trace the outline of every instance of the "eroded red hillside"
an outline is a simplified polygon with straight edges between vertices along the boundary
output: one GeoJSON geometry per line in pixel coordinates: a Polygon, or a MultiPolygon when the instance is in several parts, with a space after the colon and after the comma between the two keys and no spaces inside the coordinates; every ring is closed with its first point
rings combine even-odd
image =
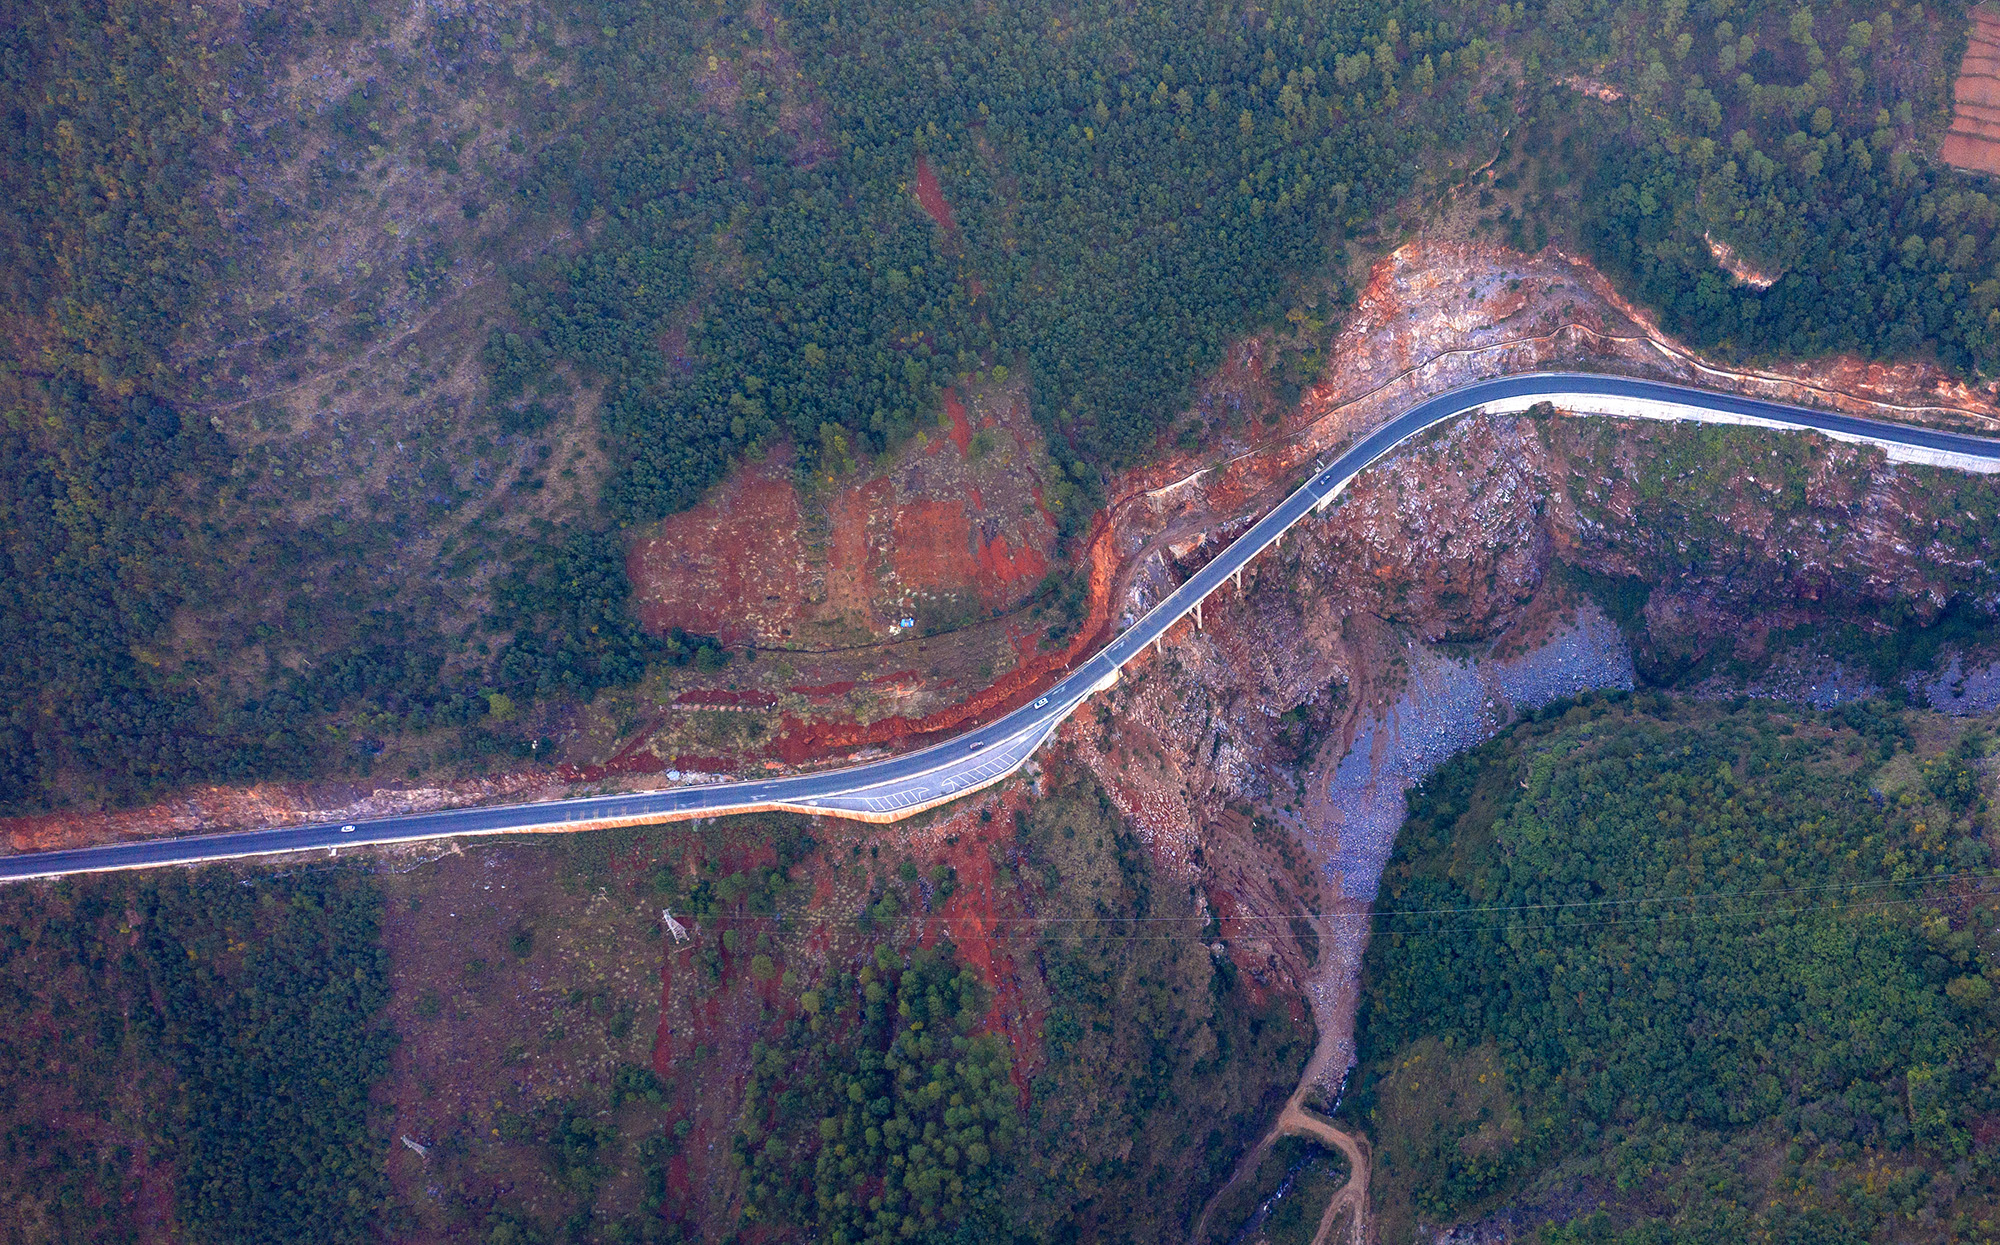
{"type": "Polygon", "coordinates": [[[890,638],[905,617],[925,627],[966,622],[1017,605],[1041,583],[1054,554],[1055,523],[1039,501],[1048,464],[1019,386],[986,385],[965,398],[951,392],[938,426],[874,471],[850,476],[809,498],[800,497],[792,456],[783,450],[734,474],[703,504],[655,525],[633,543],[629,567],[641,620],[656,632],[672,627],[721,636],[728,643],[811,649],[890,638]]]}

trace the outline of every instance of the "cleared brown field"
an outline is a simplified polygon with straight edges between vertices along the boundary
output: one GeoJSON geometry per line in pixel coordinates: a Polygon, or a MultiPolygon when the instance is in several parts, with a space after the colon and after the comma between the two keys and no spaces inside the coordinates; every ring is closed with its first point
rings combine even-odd
{"type": "Polygon", "coordinates": [[[1955,111],[1953,124],[1940,146],[1940,156],[1946,163],[1965,169],[1989,173],[2000,173],[2000,10],[1983,5],[1972,11],[1970,37],[1955,88],[1955,111]]]}

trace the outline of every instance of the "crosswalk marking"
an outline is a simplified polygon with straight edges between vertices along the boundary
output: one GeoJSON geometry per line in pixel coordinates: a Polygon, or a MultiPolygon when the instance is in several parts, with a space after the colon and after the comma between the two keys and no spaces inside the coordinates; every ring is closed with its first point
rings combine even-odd
{"type": "Polygon", "coordinates": [[[929,795],[929,787],[918,786],[881,797],[859,796],[862,803],[875,812],[890,812],[920,802],[929,795]]]}
{"type": "MultiPolygon", "coordinates": [[[[1016,766],[1018,759],[987,758],[939,782],[940,793],[948,796],[978,786],[986,780],[1004,775],[1016,766]]],[[[934,794],[929,786],[920,786],[880,796],[852,793],[845,797],[857,800],[871,812],[889,812],[928,800],[934,794]]]]}

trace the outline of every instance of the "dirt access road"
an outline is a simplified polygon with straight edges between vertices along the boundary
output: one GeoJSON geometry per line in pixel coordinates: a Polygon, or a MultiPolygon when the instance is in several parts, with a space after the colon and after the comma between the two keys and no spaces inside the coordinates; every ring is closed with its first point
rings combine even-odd
{"type": "Polygon", "coordinates": [[[1320,1085],[1320,1079],[1335,1058],[1344,1055],[1344,1045],[1323,1029],[1322,1036],[1294,1091],[1266,1136],[1241,1160],[1231,1178],[1205,1205],[1191,1232],[1191,1245],[1203,1245],[1210,1216],[1217,1204],[1243,1180],[1252,1175],[1275,1142],[1283,1136],[1303,1136],[1340,1151],[1345,1156],[1350,1172],[1348,1181],[1329,1199],[1314,1237],[1313,1245],[1334,1245],[1332,1235],[1342,1210],[1351,1208],[1346,1245],[1364,1245],[1371,1161],[1369,1142],[1340,1129],[1305,1106],[1306,1098],[1320,1085]]]}
{"type": "Polygon", "coordinates": [[[1370,1153],[1365,1140],[1346,1133],[1306,1109],[1294,1098],[1280,1115],[1273,1136],[1290,1135],[1307,1136],[1344,1153],[1350,1168],[1350,1178],[1328,1202],[1314,1237],[1313,1245],[1333,1245],[1333,1235],[1341,1210],[1351,1208],[1347,1245],[1363,1245],[1370,1170],[1370,1153]]]}
{"type": "Polygon", "coordinates": [[[1265,1138],[1243,1158],[1230,1180],[1211,1199],[1196,1222],[1190,1237],[1191,1245],[1200,1245],[1205,1240],[1209,1216],[1215,1205],[1258,1167],[1273,1144],[1283,1136],[1304,1136],[1342,1152],[1350,1168],[1349,1180],[1329,1199],[1314,1236],[1313,1245],[1336,1245],[1333,1234],[1343,1209],[1351,1209],[1346,1245],[1364,1245],[1371,1153],[1365,1140],[1344,1132],[1303,1106],[1301,1100],[1311,1082],[1306,1083],[1294,1094],[1265,1138]]]}

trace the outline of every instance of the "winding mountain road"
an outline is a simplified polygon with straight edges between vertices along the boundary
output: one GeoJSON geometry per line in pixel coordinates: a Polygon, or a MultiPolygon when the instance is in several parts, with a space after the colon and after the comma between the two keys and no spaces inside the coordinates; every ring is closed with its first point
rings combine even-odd
{"type": "Polygon", "coordinates": [[[1199,617],[1200,602],[1299,521],[1330,504],[1364,468],[1423,430],[1469,411],[1519,412],[1546,401],[1569,413],[1720,423],[1817,432],[1837,439],[1881,446],[1893,460],[1984,472],[2000,472],[2000,441],[1801,408],[1659,382],[1606,375],[1529,373],[1471,384],[1425,399],[1317,470],[1292,494],[1148,613],[1035,701],[957,738],[916,752],[839,770],[780,778],[530,804],[459,809],[362,821],[348,828],[330,824],[294,826],[0,857],[0,881],[201,862],[296,851],[488,834],[579,830],[767,810],[836,815],[875,821],[893,821],[997,782],[1021,766],[1067,716],[1095,691],[1112,686],[1120,669],[1188,613],[1199,617]]]}

